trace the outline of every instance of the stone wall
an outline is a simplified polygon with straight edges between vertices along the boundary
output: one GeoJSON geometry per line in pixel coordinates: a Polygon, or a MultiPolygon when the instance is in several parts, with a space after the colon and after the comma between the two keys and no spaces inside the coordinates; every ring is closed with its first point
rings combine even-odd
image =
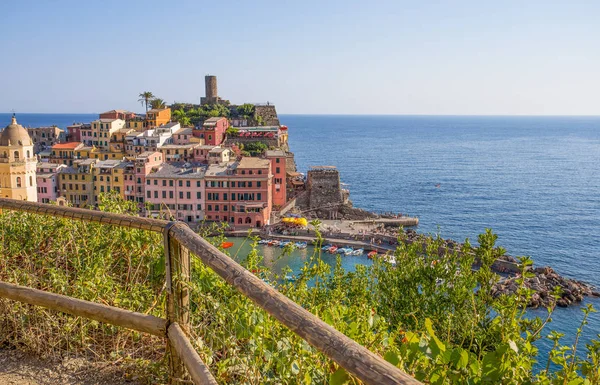
{"type": "Polygon", "coordinates": [[[237,137],[229,138],[225,141],[226,145],[238,144],[243,144],[245,145],[251,143],[259,142],[263,143],[269,147],[269,148],[273,147],[274,148],[279,148],[279,140],[276,138],[260,138],[254,137],[256,138],[237,137]]]}
{"type": "Polygon", "coordinates": [[[343,203],[343,199],[340,184],[339,170],[332,168],[328,168],[326,169],[313,169],[308,171],[307,180],[307,189],[309,193],[309,208],[315,208],[334,205],[343,203]]]}
{"type": "Polygon", "coordinates": [[[274,105],[255,105],[255,117],[262,116],[262,124],[265,126],[279,126],[280,124],[276,110],[274,105]]]}

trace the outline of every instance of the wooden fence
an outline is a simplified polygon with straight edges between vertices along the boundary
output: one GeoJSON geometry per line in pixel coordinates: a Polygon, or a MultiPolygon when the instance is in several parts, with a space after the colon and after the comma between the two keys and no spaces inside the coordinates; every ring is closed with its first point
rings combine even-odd
{"type": "Polygon", "coordinates": [[[166,319],[151,316],[7,283],[0,282],[0,297],[61,311],[66,313],[148,333],[166,338],[169,355],[169,373],[172,380],[186,377],[185,369],[195,384],[213,384],[217,383],[191,344],[187,336],[189,329],[189,294],[186,283],[190,280],[190,254],[194,255],[232,286],[295,333],[366,384],[421,384],[413,378],[338,331],[267,284],[195,233],[183,223],[75,208],[0,198],[0,209],[12,210],[145,230],[162,233],[164,238],[167,298],[166,319]]]}

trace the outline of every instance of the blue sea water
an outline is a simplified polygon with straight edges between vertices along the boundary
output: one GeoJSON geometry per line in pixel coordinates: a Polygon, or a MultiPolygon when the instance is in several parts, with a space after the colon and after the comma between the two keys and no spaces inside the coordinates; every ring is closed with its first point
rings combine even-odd
{"type": "MultiPolygon", "coordinates": [[[[338,116],[280,115],[281,123],[289,126],[290,144],[300,172],[305,172],[312,165],[334,165],[340,169],[342,182],[348,185],[355,206],[370,210],[399,212],[420,217],[419,232],[439,233],[445,238],[474,240],[486,228],[491,228],[499,235],[498,244],[506,248],[510,255],[530,255],[537,266],[549,265],[563,275],[600,286],[600,117],[508,117],[444,116],[338,116]]],[[[31,127],[55,124],[63,128],[74,122],[88,122],[96,118],[98,114],[17,114],[19,123],[31,127]]],[[[572,342],[582,314],[577,306],[566,309],[556,309],[550,328],[567,333],[566,343],[572,342]]],[[[600,314],[594,313],[584,331],[584,342],[600,333],[600,314]]],[[[297,253],[297,260],[276,261],[297,267],[307,255],[297,253]]],[[[265,250],[265,257],[274,261],[278,258],[277,253],[265,250]]],[[[0,125],[10,122],[10,114],[0,114],[0,125]]],[[[543,341],[538,345],[542,351],[547,351],[549,343],[543,341]]],[[[544,316],[544,310],[532,310],[530,314],[544,316]]],[[[600,310],[600,300],[587,300],[600,310]]],[[[351,258],[348,263],[360,263],[360,258],[351,258]]]]}

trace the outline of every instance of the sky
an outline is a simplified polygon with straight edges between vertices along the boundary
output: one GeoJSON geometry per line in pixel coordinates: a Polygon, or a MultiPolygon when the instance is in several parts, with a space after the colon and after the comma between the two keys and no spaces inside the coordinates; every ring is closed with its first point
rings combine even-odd
{"type": "Polygon", "coordinates": [[[600,115],[600,1],[535,1],[467,1],[339,0],[218,1],[188,0],[168,1],[106,0],[12,0],[0,2],[2,29],[0,36],[0,112],[94,113],[112,109],[145,110],[137,100],[139,92],[150,91],[168,102],[197,102],[204,93],[204,75],[217,75],[219,96],[234,103],[274,102],[279,113],[301,114],[550,115],[600,115]]]}

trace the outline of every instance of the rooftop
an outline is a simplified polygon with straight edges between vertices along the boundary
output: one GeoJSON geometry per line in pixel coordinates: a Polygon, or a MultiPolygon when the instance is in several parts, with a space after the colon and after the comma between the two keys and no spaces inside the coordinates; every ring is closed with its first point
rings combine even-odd
{"type": "Polygon", "coordinates": [[[159,109],[152,109],[147,111],[147,113],[155,113],[167,110],[170,108],[161,108],[159,109]]]}
{"type": "Polygon", "coordinates": [[[111,123],[122,119],[98,119],[92,122],[92,123],[96,122],[105,123],[111,123]]]}
{"type": "Polygon", "coordinates": [[[208,166],[205,176],[224,176],[228,175],[226,170],[234,170],[237,168],[238,164],[237,162],[226,162],[228,163],[215,164],[208,166]]]}
{"type": "Polygon", "coordinates": [[[99,168],[114,168],[121,165],[122,163],[126,163],[121,160],[101,160],[103,161],[98,161],[96,165],[99,168]]]}
{"type": "Polygon", "coordinates": [[[52,146],[52,149],[69,149],[74,150],[74,149],[83,144],[80,142],[69,142],[65,143],[62,143],[56,144],[52,146]]]}
{"type": "Polygon", "coordinates": [[[165,163],[160,166],[158,170],[148,175],[147,178],[175,178],[198,179],[204,177],[206,170],[206,165],[198,162],[173,162],[169,164],[165,163]]]}
{"type": "Polygon", "coordinates": [[[270,167],[270,163],[268,160],[255,157],[243,157],[239,162],[238,168],[245,168],[243,169],[252,168],[268,168],[270,167]]]}
{"type": "Polygon", "coordinates": [[[268,150],[264,152],[267,157],[286,157],[287,155],[287,153],[285,151],[281,150],[268,150]]]}
{"type": "Polygon", "coordinates": [[[174,133],[174,134],[181,135],[191,135],[193,131],[193,128],[187,127],[183,127],[174,133]]]}
{"type": "Polygon", "coordinates": [[[169,144],[163,145],[158,149],[192,149],[198,146],[198,144],[196,143],[192,143],[188,144],[179,145],[175,144],[169,144]]]}
{"type": "Polygon", "coordinates": [[[133,114],[133,112],[125,110],[119,109],[117,110],[112,110],[101,113],[100,114],[100,115],[104,114],[113,113],[122,113],[133,114]]]}

